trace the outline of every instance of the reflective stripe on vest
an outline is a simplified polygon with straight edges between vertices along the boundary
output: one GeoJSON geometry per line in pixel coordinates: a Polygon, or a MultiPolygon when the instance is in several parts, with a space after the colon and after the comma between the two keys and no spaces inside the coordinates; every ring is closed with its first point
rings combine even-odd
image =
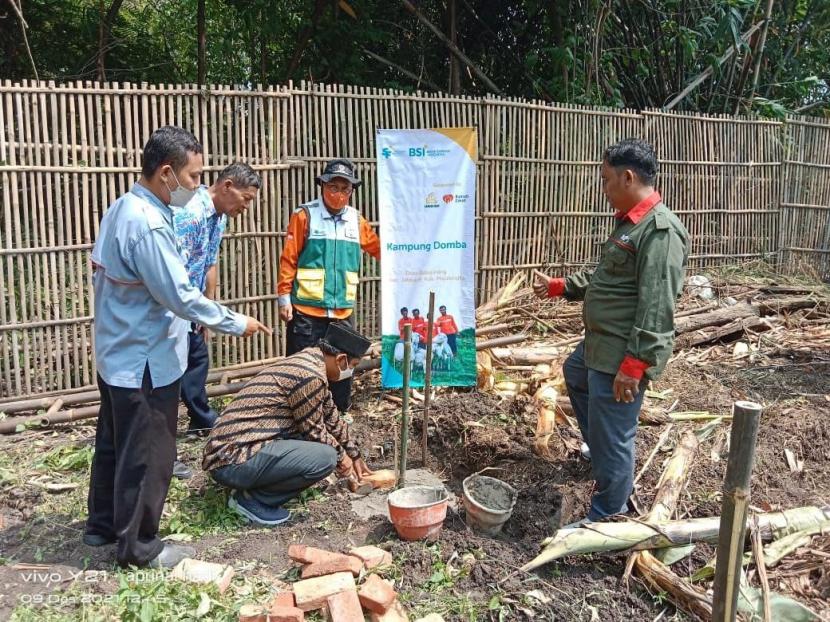
{"type": "Polygon", "coordinates": [[[319,199],[298,208],[306,211],[308,219],[308,229],[304,246],[298,258],[297,272],[292,289],[292,303],[328,309],[338,309],[353,308],[355,303],[361,262],[360,229],[360,216],[352,206],[347,206],[334,218],[319,199]]]}

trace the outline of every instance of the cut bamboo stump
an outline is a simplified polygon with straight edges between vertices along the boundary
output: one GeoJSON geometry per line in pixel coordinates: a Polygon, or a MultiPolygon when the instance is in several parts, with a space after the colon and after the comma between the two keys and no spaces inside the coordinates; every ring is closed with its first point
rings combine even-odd
{"type": "Polygon", "coordinates": [[[757,435],[762,410],[761,406],[753,402],[739,401],[734,404],[729,456],[725,478],[720,527],[718,539],[714,588],[713,622],[733,622],[736,617],[746,533],[746,525],[750,495],[750,481],[754,460],[757,435]]]}

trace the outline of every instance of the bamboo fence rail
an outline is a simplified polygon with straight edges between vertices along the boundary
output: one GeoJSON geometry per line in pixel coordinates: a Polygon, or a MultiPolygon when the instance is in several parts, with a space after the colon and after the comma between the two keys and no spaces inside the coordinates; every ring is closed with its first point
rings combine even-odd
{"type": "MultiPolygon", "coordinates": [[[[154,129],[167,123],[192,129],[204,148],[206,184],[228,163],[240,159],[261,173],[264,183],[254,208],[230,224],[220,259],[220,297],[236,309],[277,328],[276,297],[277,262],[287,221],[293,207],[315,195],[314,179],[329,158],[348,157],[356,162],[364,183],[355,194],[354,205],[372,222],[377,222],[375,132],[378,128],[477,127],[479,135],[477,226],[477,288],[483,298],[507,282],[514,270],[575,268],[594,262],[613,219],[602,196],[598,166],[604,147],[621,138],[639,135],[653,142],[662,161],[658,187],[693,235],[692,265],[698,267],[756,258],[779,261],[782,269],[809,266],[822,276],[830,276],[830,156],[825,147],[830,137],[830,122],[802,117],[779,121],[647,111],[616,110],[493,97],[479,98],[350,86],[307,84],[245,88],[228,85],[160,85],[117,83],[0,82],[0,399],[89,389],[96,382],[92,343],[93,303],[89,255],[104,209],[136,181],[143,144],[154,129]]],[[[218,368],[280,356],[284,346],[281,329],[273,336],[243,340],[216,336],[212,343],[214,367],[218,368]]],[[[358,310],[359,327],[370,335],[379,335],[379,265],[369,258],[364,263],[358,310]]]]}

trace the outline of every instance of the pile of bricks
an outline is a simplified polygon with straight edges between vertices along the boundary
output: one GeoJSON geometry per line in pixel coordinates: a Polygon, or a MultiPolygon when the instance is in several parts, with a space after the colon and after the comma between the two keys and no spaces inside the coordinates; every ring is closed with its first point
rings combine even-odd
{"type": "Polygon", "coordinates": [[[409,622],[409,617],[398,599],[393,584],[374,573],[366,574],[367,570],[375,571],[392,565],[393,560],[390,553],[374,546],[365,546],[351,549],[346,555],[303,545],[290,545],[288,552],[290,558],[301,565],[301,579],[292,585],[292,590],[280,593],[266,607],[247,605],[240,610],[239,622],[303,622],[306,612],[321,610],[329,622],[364,622],[366,615],[373,622],[409,622]]]}

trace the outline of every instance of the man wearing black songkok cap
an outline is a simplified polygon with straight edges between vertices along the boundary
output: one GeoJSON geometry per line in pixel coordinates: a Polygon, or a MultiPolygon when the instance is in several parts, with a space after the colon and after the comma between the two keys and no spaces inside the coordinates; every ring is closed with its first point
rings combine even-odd
{"type": "Polygon", "coordinates": [[[371,342],[349,327],[341,324],[331,324],[318,344],[286,358],[255,376],[240,392],[222,413],[210,434],[204,450],[203,467],[217,482],[232,489],[229,506],[253,522],[264,525],[277,525],[289,519],[289,513],[281,507],[301,492],[336,469],[339,476],[360,478],[371,473],[350,435],[349,426],[341,417],[332,399],[328,384],[351,377],[354,368],[368,349],[371,342]]]}

